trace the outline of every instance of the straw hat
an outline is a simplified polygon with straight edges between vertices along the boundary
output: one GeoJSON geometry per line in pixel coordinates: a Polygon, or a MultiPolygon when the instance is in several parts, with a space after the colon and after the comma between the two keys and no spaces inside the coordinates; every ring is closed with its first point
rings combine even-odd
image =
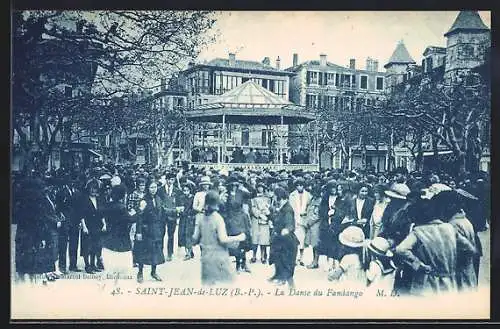
{"type": "Polygon", "coordinates": [[[121,184],[121,180],[119,176],[115,176],[111,178],[111,186],[117,186],[121,184]]]}
{"type": "Polygon", "coordinates": [[[209,185],[211,186],[212,184],[210,178],[211,177],[206,176],[202,176],[199,185],[209,185]]]}
{"type": "Polygon", "coordinates": [[[363,231],[360,227],[354,226],[350,226],[346,228],[339,234],[339,242],[346,246],[355,248],[359,247],[363,247],[365,244],[365,236],[363,231]]]}
{"type": "Polygon", "coordinates": [[[368,245],[368,249],[375,254],[379,256],[390,257],[394,256],[393,255],[392,251],[388,250],[390,249],[390,245],[389,241],[382,237],[375,237],[368,245]]]}
{"type": "Polygon", "coordinates": [[[406,196],[411,192],[409,188],[406,184],[396,183],[390,189],[385,191],[386,195],[392,198],[401,199],[406,199],[406,196]]]}

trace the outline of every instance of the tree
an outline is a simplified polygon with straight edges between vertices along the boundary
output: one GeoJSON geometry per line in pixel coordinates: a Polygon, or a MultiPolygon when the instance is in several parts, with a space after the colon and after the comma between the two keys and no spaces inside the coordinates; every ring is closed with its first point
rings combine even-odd
{"type": "Polygon", "coordinates": [[[43,158],[48,158],[64,121],[68,127],[83,126],[96,130],[113,128],[104,118],[110,113],[101,113],[107,109],[114,111],[112,107],[106,105],[101,109],[97,108],[108,103],[112,98],[155,88],[160,78],[179,70],[183,63],[195,57],[204,46],[213,41],[213,36],[208,33],[215,21],[214,12],[202,11],[100,11],[93,12],[49,11],[14,12],[13,19],[13,106],[14,126],[25,154],[33,161],[33,150],[39,150],[43,158]],[[58,88],[63,82],[80,93],[65,94],[58,88]],[[92,113],[100,113],[104,116],[83,115],[79,112],[88,110],[92,113]]]}
{"type": "Polygon", "coordinates": [[[413,143],[417,145],[421,154],[423,141],[430,137],[431,143],[436,154],[439,144],[452,151],[456,159],[456,164],[459,175],[468,172],[475,172],[479,170],[479,161],[483,148],[488,145],[488,137],[481,133],[490,123],[490,105],[491,93],[488,81],[478,73],[471,71],[464,71],[454,79],[443,79],[443,75],[435,74],[427,74],[399,87],[383,106],[378,108],[377,112],[389,122],[396,122],[401,125],[405,136],[412,132],[414,136],[413,143]]]}

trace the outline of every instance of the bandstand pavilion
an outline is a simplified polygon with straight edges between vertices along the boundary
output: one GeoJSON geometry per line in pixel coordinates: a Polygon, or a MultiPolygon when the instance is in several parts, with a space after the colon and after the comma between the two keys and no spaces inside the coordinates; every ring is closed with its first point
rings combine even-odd
{"type": "Polygon", "coordinates": [[[209,130],[214,139],[214,145],[217,149],[217,158],[210,162],[191,163],[198,167],[225,169],[237,168],[279,170],[284,169],[301,169],[307,171],[314,171],[319,169],[317,140],[315,136],[311,136],[312,146],[308,164],[287,164],[284,160],[284,153],[287,149],[287,126],[293,124],[307,124],[316,120],[316,114],[306,111],[304,106],[299,106],[274,94],[253,81],[249,80],[220,96],[209,103],[201,104],[194,108],[185,112],[185,116],[190,128],[183,130],[184,143],[183,147],[189,156],[194,143],[194,137],[201,132],[209,130]],[[237,163],[228,160],[230,155],[228,151],[228,137],[237,126],[253,126],[258,125],[272,127],[272,132],[276,142],[273,146],[275,157],[270,163],[237,163]],[[216,128],[206,128],[207,122],[216,128]]]}

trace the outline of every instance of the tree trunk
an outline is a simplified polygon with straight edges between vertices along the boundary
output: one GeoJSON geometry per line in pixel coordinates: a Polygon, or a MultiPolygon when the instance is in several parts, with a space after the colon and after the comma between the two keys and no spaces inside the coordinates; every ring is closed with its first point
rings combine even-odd
{"type": "Polygon", "coordinates": [[[416,166],[416,170],[420,172],[424,171],[423,170],[423,144],[422,146],[423,140],[423,135],[420,131],[417,136],[417,147],[416,166]]]}

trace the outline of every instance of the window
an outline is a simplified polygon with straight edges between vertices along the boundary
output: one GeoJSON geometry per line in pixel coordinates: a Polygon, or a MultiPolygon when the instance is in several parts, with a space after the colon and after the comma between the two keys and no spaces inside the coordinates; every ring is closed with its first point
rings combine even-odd
{"type": "Polygon", "coordinates": [[[327,73],[320,72],[319,75],[319,85],[323,85],[321,86],[327,85],[327,73]]]}
{"type": "Polygon", "coordinates": [[[270,80],[266,79],[262,79],[262,87],[266,89],[268,89],[268,81],[270,80]]]}
{"type": "Polygon", "coordinates": [[[220,74],[216,74],[215,77],[215,94],[218,95],[222,94],[222,75],[220,74]]]}
{"type": "Polygon", "coordinates": [[[70,86],[66,86],[64,89],[64,93],[66,98],[71,98],[73,93],[73,88],[70,86]]]}
{"type": "Polygon", "coordinates": [[[263,129],[262,132],[262,143],[261,145],[265,147],[269,146],[272,140],[272,130],[263,129]]]}
{"type": "Polygon", "coordinates": [[[319,84],[319,76],[318,72],[312,71],[307,71],[307,83],[310,84],[319,84]]]}
{"type": "Polygon", "coordinates": [[[307,94],[306,97],[306,107],[313,108],[317,107],[318,96],[317,95],[307,94]]]}
{"type": "Polygon", "coordinates": [[[242,136],[241,138],[242,142],[242,146],[249,146],[249,128],[243,128],[242,132],[242,136]]]}
{"type": "Polygon", "coordinates": [[[326,107],[328,108],[332,108],[334,105],[334,96],[326,96],[326,107]]]}
{"type": "Polygon", "coordinates": [[[368,89],[368,76],[364,75],[361,75],[360,78],[360,89],[366,89],[364,90],[368,89]]]}
{"type": "Polygon", "coordinates": [[[384,78],[382,77],[377,77],[376,82],[376,89],[379,90],[383,90],[384,88],[384,78]]]}
{"type": "Polygon", "coordinates": [[[226,75],[222,76],[222,93],[224,93],[229,90],[228,80],[228,76],[224,76],[226,75]]]}
{"type": "Polygon", "coordinates": [[[280,80],[276,80],[275,82],[274,80],[274,90],[270,90],[272,91],[276,94],[280,96],[285,96],[284,81],[280,80]]]}
{"type": "Polygon", "coordinates": [[[327,73],[327,84],[330,85],[335,85],[335,73],[327,73]]]}
{"type": "Polygon", "coordinates": [[[432,71],[433,67],[433,59],[434,58],[430,57],[426,59],[426,64],[425,71],[428,72],[432,71]]]}
{"type": "Polygon", "coordinates": [[[474,56],[474,46],[469,44],[462,44],[464,45],[460,45],[458,49],[460,59],[469,58],[473,58],[474,56]]]}
{"type": "Polygon", "coordinates": [[[335,76],[335,85],[337,88],[340,84],[340,74],[336,73],[335,76]]]}
{"type": "Polygon", "coordinates": [[[351,75],[349,74],[342,74],[341,77],[341,86],[344,88],[350,88],[351,86],[351,75]]]}

